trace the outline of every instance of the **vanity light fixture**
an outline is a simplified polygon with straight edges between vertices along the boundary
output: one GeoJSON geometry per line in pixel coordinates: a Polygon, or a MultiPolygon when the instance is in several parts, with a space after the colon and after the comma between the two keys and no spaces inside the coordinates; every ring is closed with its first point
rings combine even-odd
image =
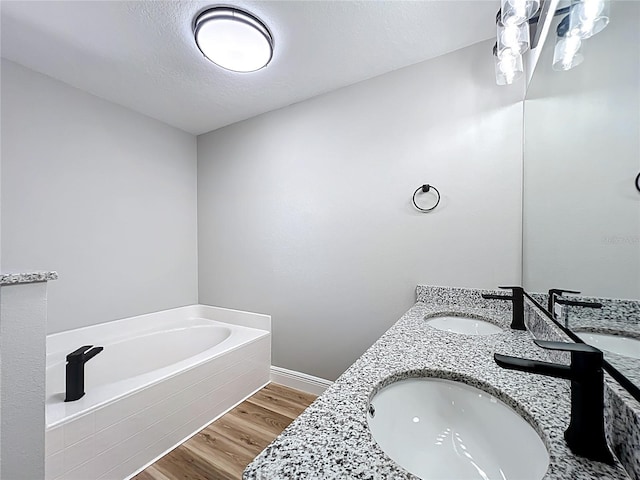
{"type": "Polygon", "coordinates": [[[583,39],[587,39],[603,30],[608,25],[609,21],[610,2],[607,0],[572,0],[571,11],[569,18],[569,31],[570,35],[578,36],[583,39]]]}
{"type": "Polygon", "coordinates": [[[502,9],[496,13],[496,21],[497,41],[494,47],[493,52],[495,66],[496,84],[501,85],[510,85],[523,74],[522,56],[530,47],[530,35],[529,20],[539,11],[540,0],[501,0],[502,9]]]}
{"type": "Polygon", "coordinates": [[[253,72],[266,66],[272,60],[274,43],[272,34],[263,22],[248,12],[233,7],[221,6],[208,9],[199,14],[195,19],[193,27],[195,41],[199,49],[208,60],[225,69],[236,72],[253,72]]]}
{"type": "Polygon", "coordinates": [[[569,70],[581,64],[584,59],[582,52],[582,40],[577,35],[567,35],[563,36],[557,36],[552,66],[555,71],[564,71],[569,70]]]}
{"type": "Polygon", "coordinates": [[[497,38],[497,45],[498,53],[501,54],[507,49],[522,55],[524,53],[530,48],[530,31],[528,22],[524,22],[520,24],[503,24],[500,19],[501,18],[500,11],[496,16],[497,38]]]}
{"type": "Polygon", "coordinates": [[[557,71],[564,71],[569,70],[581,64],[584,59],[582,52],[582,40],[580,36],[573,33],[570,27],[571,21],[571,12],[558,24],[556,31],[556,42],[554,51],[552,68],[557,71]]]}
{"type": "Polygon", "coordinates": [[[534,16],[540,7],[540,0],[501,0],[501,20],[504,25],[519,25],[526,22],[534,16]]]}
{"type": "Polygon", "coordinates": [[[522,76],[523,72],[523,66],[522,55],[509,49],[505,49],[499,54],[497,44],[493,48],[493,52],[495,68],[496,82],[499,85],[509,85],[522,76]]]}

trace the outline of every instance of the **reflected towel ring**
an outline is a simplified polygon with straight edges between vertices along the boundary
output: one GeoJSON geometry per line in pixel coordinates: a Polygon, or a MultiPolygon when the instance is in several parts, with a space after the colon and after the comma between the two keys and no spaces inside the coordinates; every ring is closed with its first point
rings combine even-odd
{"type": "Polygon", "coordinates": [[[421,186],[416,189],[413,195],[413,203],[415,207],[419,210],[423,212],[429,212],[435,209],[438,205],[440,201],[440,194],[436,187],[426,184],[421,186]],[[419,206],[416,201],[416,196],[420,190],[424,193],[428,192],[431,190],[435,190],[437,197],[437,201],[432,207],[428,208],[423,208],[419,206]]]}
{"type": "Polygon", "coordinates": [[[635,180],[635,185],[637,190],[640,192],[640,173],[639,173],[635,180]]]}

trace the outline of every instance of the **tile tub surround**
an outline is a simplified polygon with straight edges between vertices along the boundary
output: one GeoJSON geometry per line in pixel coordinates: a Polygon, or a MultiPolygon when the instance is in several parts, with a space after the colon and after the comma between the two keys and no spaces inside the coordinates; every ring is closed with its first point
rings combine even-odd
{"type": "Polygon", "coordinates": [[[18,273],[9,273],[0,275],[0,286],[20,284],[36,283],[52,281],[58,279],[58,273],[54,271],[47,272],[40,272],[18,273]]]}
{"type": "Polygon", "coordinates": [[[621,465],[609,466],[572,455],[564,441],[563,434],[568,424],[570,409],[570,384],[563,380],[501,369],[492,359],[495,352],[549,361],[548,352],[535,346],[530,333],[510,330],[511,313],[501,308],[477,308],[476,300],[461,301],[457,307],[455,297],[464,294],[459,290],[447,293],[444,288],[431,293],[420,287],[418,291],[419,298],[439,296],[441,304],[418,302],[395,324],[289,427],[246,468],[244,479],[332,478],[417,479],[387,457],[372,438],[367,425],[367,410],[370,398],[383,386],[393,380],[420,375],[462,380],[492,394],[509,405],[531,422],[549,449],[550,465],[544,479],[623,479],[628,477],[621,465]],[[445,332],[428,327],[423,317],[439,313],[475,314],[504,327],[504,333],[479,337],[445,332]]]}

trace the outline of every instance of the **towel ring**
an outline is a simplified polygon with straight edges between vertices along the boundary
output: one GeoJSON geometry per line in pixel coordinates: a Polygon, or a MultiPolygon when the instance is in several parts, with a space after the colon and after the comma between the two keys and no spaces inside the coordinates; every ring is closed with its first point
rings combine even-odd
{"type": "Polygon", "coordinates": [[[413,195],[413,203],[415,207],[419,210],[423,212],[429,212],[435,209],[438,205],[440,201],[440,194],[436,187],[426,184],[421,186],[416,189],[413,195]],[[416,201],[416,196],[420,190],[424,193],[428,192],[431,190],[435,190],[437,197],[437,201],[432,207],[428,208],[423,208],[419,206],[416,201]]]}
{"type": "Polygon", "coordinates": [[[636,178],[635,181],[635,185],[637,190],[640,192],[640,173],[639,173],[636,178]]]}

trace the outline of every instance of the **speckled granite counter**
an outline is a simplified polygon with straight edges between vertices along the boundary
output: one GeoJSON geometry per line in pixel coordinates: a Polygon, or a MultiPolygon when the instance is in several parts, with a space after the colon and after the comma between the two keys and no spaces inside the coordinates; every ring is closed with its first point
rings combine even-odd
{"type": "Polygon", "coordinates": [[[492,360],[495,352],[549,361],[548,352],[535,346],[530,333],[510,330],[511,315],[508,302],[488,302],[480,299],[479,291],[471,291],[464,301],[449,296],[449,289],[429,289],[421,291],[419,286],[417,298],[430,303],[418,302],[371,347],[320,397],[246,468],[243,479],[413,479],[417,478],[389,459],[372,438],[367,425],[367,411],[370,397],[382,387],[395,380],[412,376],[432,376],[463,381],[486,391],[512,407],[533,425],[549,450],[550,463],[545,479],[629,479],[620,464],[609,466],[574,456],[564,442],[563,433],[568,424],[570,409],[570,393],[568,381],[502,369],[492,360]],[[457,313],[471,314],[504,327],[503,333],[486,336],[470,336],[440,331],[426,325],[425,316],[457,313]]]}
{"type": "Polygon", "coordinates": [[[38,272],[20,273],[0,274],[0,286],[20,284],[37,283],[50,281],[58,279],[58,274],[54,271],[48,272],[38,272]]]}

